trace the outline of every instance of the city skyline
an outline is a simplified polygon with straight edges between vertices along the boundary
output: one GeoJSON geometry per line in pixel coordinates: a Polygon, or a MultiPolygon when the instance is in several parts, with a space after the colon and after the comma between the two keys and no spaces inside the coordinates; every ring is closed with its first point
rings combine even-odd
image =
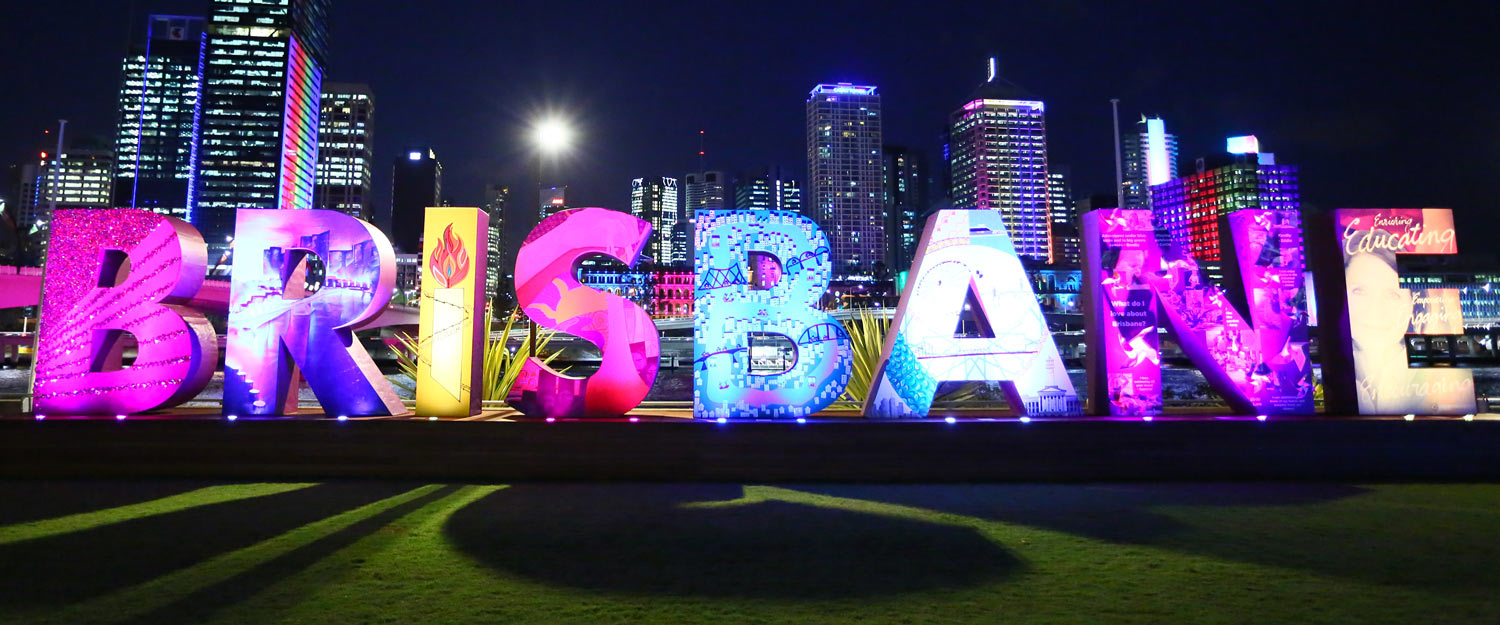
{"type": "MultiPolygon", "coordinates": [[[[880,85],[884,103],[884,141],[903,144],[935,160],[942,119],[973,85],[974,64],[995,53],[1003,74],[1047,100],[1049,162],[1071,165],[1075,194],[1111,191],[1113,172],[1107,98],[1121,97],[1122,133],[1142,114],[1166,118],[1184,156],[1212,153],[1229,135],[1256,134],[1304,169],[1303,201],[1314,208],[1371,205],[1451,206],[1462,215],[1485,218],[1484,180],[1495,174],[1500,128],[1466,92],[1484,85],[1491,68],[1465,54],[1463,43],[1480,40],[1482,20],[1445,31],[1443,48],[1415,41],[1437,21],[1289,7],[1273,16],[1227,6],[1208,17],[1221,27],[1200,35],[1171,27],[1182,19],[1147,5],[1124,13],[1071,6],[1019,12],[1015,18],[1037,28],[1011,42],[969,26],[938,24],[939,10],[903,22],[872,16],[869,35],[835,35],[815,45],[803,37],[817,17],[774,25],[786,41],[768,57],[735,62],[680,85],[678,69],[725,61],[721,54],[698,60],[660,47],[628,45],[601,25],[624,16],[608,10],[578,15],[569,32],[597,34],[560,48],[529,46],[564,16],[521,7],[498,13],[454,5],[432,12],[433,27],[381,43],[363,34],[388,31],[419,12],[395,3],[372,2],[361,5],[331,4],[327,80],[368,82],[383,97],[375,162],[390,162],[404,144],[430,144],[447,156],[450,199],[466,206],[482,203],[485,183],[526,187],[530,158],[522,134],[530,116],[553,107],[576,119],[581,143],[559,169],[558,181],[570,185],[570,205],[626,206],[623,185],[642,171],[698,171],[698,130],[706,130],[704,168],[737,171],[765,162],[781,164],[805,182],[801,109],[792,99],[804,96],[810,83],[845,81],[880,85]],[[1288,44],[1257,47],[1279,71],[1252,76],[1203,76],[1204,69],[1274,25],[1288,44]],[[1371,151],[1414,152],[1437,135],[1443,139],[1443,158],[1422,160],[1375,179],[1363,176],[1359,158],[1371,151]],[[1071,51],[1057,37],[1109,31],[1120,18],[1150,27],[1125,34],[1112,58],[1071,51]],[[468,50],[487,24],[533,31],[482,55],[468,50]],[[952,45],[902,46],[892,36],[900,34],[952,45]],[[665,102],[685,88],[722,95],[665,102]],[[481,75],[503,53],[508,68],[481,75]],[[1173,32],[1167,43],[1145,41],[1153,32],[1173,32]],[[1433,120],[1420,128],[1402,121],[1414,116],[1433,120]],[[1423,93],[1423,98],[1392,98],[1392,93],[1423,93]],[[1383,44],[1398,29],[1413,34],[1383,44]]],[[[18,21],[69,28],[37,28],[52,38],[45,46],[28,31],[5,44],[23,49],[58,45],[69,51],[64,60],[35,55],[18,72],[32,92],[6,95],[0,108],[13,122],[0,132],[4,161],[23,162],[58,117],[69,118],[69,135],[109,136],[126,20],[143,23],[148,13],[203,14],[207,2],[141,1],[79,13],[76,2],[15,8],[18,21]]],[[[662,12],[648,28],[676,31],[687,19],[662,12]]],[[[389,187],[388,173],[376,168],[375,190],[389,187]]],[[[728,22],[735,16],[710,12],[710,23],[728,22]]]]}

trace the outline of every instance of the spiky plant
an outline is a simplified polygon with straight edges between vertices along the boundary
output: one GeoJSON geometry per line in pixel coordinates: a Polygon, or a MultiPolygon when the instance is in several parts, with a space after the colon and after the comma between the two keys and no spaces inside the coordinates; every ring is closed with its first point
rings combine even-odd
{"type": "MultiPolygon", "coordinates": [[[[498,337],[490,331],[494,312],[487,305],[483,327],[486,333],[484,344],[481,399],[487,401],[504,400],[518,376],[530,351],[530,336],[523,338],[518,348],[513,351],[507,349],[507,342],[516,321],[520,315],[519,310],[510,312],[498,337]]],[[[396,353],[398,369],[412,379],[416,377],[418,348],[416,339],[404,333],[395,336],[397,346],[396,353]]],[[[543,351],[555,335],[555,331],[542,329],[537,332],[537,352],[545,363],[550,363],[559,356],[560,352],[547,354],[543,351]]],[[[412,386],[398,383],[401,387],[410,392],[416,391],[412,386]]]]}
{"type": "MultiPolygon", "coordinates": [[[[858,309],[856,316],[841,323],[849,337],[853,358],[853,366],[850,381],[840,399],[831,406],[840,409],[861,409],[865,400],[883,353],[886,337],[891,328],[891,319],[876,314],[869,308],[858,309]]],[[[979,396],[979,384],[969,383],[944,394],[934,400],[950,403],[960,403],[972,400],[979,396]]]]}
{"type": "Polygon", "coordinates": [[[861,409],[880,361],[884,347],[885,338],[890,328],[891,320],[877,315],[868,309],[860,309],[855,317],[842,322],[849,339],[853,358],[851,378],[840,398],[832,407],[846,409],[861,409]]]}

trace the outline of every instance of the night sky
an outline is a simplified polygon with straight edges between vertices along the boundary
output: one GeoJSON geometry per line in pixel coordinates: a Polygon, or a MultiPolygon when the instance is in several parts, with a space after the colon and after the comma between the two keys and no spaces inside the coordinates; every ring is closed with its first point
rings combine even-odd
{"type": "MultiPolygon", "coordinates": [[[[333,0],[327,80],[370,83],[376,95],[375,197],[388,202],[390,164],[406,145],[431,145],[444,165],[445,195],[460,205],[477,204],[487,181],[526,186],[533,175],[524,131],[528,120],[552,109],[575,120],[581,140],[554,178],[570,184],[570,204],[626,208],[631,177],[681,175],[698,168],[698,130],[706,130],[707,167],[735,173],[775,162],[804,177],[806,94],[815,83],[843,81],[878,85],[883,98],[886,142],[914,147],[937,159],[939,129],[984,77],[985,57],[999,55],[1002,75],[1045,99],[1051,163],[1071,166],[1076,192],[1112,192],[1113,166],[1109,97],[1120,97],[1123,126],[1145,114],[1163,116],[1182,144],[1181,170],[1191,172],[1194,157],[1223,149],[1224,136],[1253,133],[1282,162],[1301,166],[1304,204],[1316,207],[1448,206],[1458,209],[1461,229],[1498,226],[1493,195],[1500,172],[1500,63],[1494,58],[1500,14],[1493,3],[1472,3],[1462,12],[1444,13],[1416,3],[1391,12],[1366,2],[1128,2],[1105,7],[1070,1],[895,4],[772,2],[686,4],[333,0]]],[[[75,131],[110,137],[126,30],[150,13],[203,14],[207,0],[57,0],[6,4],[0,41],[8,73],[0,97],[0,156],[13,163],[42,147],[43,130],[65,116],[75,131]]]]}

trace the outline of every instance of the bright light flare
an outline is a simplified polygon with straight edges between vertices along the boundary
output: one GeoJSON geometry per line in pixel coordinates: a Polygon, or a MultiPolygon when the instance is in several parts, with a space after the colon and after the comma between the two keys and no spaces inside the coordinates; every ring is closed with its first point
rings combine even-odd
{"type": "Polygon", "coordinates": [[[532,139],[537,148],[541,151],[548,154],[556,154],[567,149],[573,140],[573,133],[571,129],[564,121],[554,118],[540,120],[532,129],[532,139]]]}

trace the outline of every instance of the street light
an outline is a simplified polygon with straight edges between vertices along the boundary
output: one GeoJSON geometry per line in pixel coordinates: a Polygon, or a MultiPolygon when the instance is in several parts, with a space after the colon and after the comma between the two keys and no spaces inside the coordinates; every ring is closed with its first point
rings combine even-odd
{"type": "MultiPolygon", "coordinates": [[[[543,179],[544,158],[555,157],[567,149],[573,138],[573,131],[564,120],[556,117],[546,117],[535,122],[532,129],[531,138],[537,152],[536,167],[539,195],[544,184],[543,179]]],[[[533,320],[528,326],[528,355],[535,358],[537,339],[536,324],[533,320]]],[[[546,217],[539,207],[539,219],[546,217]]]]}
{"type": "Polygon", "coordinates": [[[534,125],[532,136],[533,142],[536,146],[540,154],[555,155],[568,147],[572,139],[572,131],[563,120],[556,118],[547,118],[539,121],[534,125]]]}

